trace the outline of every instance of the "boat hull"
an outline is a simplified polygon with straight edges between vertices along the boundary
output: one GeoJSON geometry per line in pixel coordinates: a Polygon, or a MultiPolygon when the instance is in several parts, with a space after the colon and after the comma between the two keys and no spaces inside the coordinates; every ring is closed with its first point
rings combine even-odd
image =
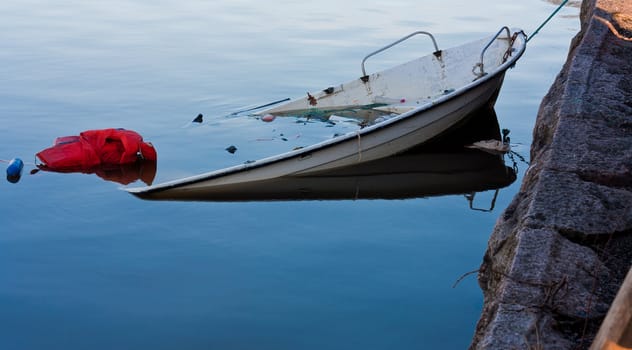
{"type": "Polygon", "coordinates": [[[388,157],[418,146],[441,135],[463,121],[471,113],[485,106],[493,106],[498,91],[503,81],[503,75],[498,75],[484,84],[479,85],[458,97],[416,112],[409,117],[384,126],[367,133],[358,133],[320,148],[297,150],[290,156],[277,159],[263,160],[254,163],[207,174],[201,177],[194,177],[151,187],[127,190],[133,193],[167,192],[176,190],[180,192],[199,191],[207,187],[220,186],[245,182],[257,181],[284,176],[308,175],[388,157]]]}
{"type": "Polygon", "coordinates": [[[484,42],[464,45],[467,50],[458,48],[444,52],[443,57],[426,56],[386,71],[372,74],[367,80],[356,80],[316,95],[312,95],[270,110],[276,112],[291,110],[296,106],[315,104],[319,106],[346,101],[350,99],[375,98],[377,90],[382,97],[388,92],[404,93],[406,89],[401,79],[407,76],[414,77],[413,81],[406,81],[407,86],[433,85],[433,82],[422,81],[427,68],[440,66],[439,73],[444,77],[448,71],[460,77],[457,81],[446,79],[438,89],[445,89],[437,98],[425,98],[426,92],[418,91],[415,104],[409,106],[407,111],[389,119],[307,147],[253,162],[148,187],[126,189],[132,193],[146,197],[153,193],[178,191],[185,192],[203,191],[209,187],[291,176],[306,176],[383,158],[403,152],[436,138],[460,123],[475,110],[493,106],[504,79],[505,73],[523,53],[525,44],[523,35],[517,49],[492,39],[496,46],[494,58],[498,65],[484,74],[476,75],[469,71],[472,60],[465,52],[478,53],[484,42]],[[508,49],[514,52],[507,60],[501,58],[508,49]],[[461,64],[455,58],[468,57],[468,61],[461,64]],[[458,83],[462,86],[456,89],[446,89],[458,83]]]}

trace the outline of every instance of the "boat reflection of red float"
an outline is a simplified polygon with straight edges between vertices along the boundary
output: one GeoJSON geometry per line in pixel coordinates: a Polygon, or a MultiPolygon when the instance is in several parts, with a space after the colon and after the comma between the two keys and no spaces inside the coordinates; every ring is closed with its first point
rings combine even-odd
{"type": "Polygon", "coordinates": [[[42,165],[38,165],[38,170],[62,173],[74,173],[95,174],[105,180],[119,183],[123,185],[127,185],[139,180],[148,185],[152,184],[156,174],[157,165],[155,161],[146,161],[140,160],[133,163],[117,165],[100,165],[90,168],[68,168],[61,170],[54,170],[42,165]]]}
{"type": "Polygon", "coordinates": [[[152,184],[156,171],[157,154],[152,144],[148,142],[144,142],[142,136],[134,131],[122,129],[101,129],[84,131],[78,135],[58,137],[52,146],[37,153],[36,156],[39,160],[38,168],[41,170],[66,173],[77,172],[89,174],[93,173],[106,180],[113,181],[126,185],[139,179],[148,184],[152,184]]]}

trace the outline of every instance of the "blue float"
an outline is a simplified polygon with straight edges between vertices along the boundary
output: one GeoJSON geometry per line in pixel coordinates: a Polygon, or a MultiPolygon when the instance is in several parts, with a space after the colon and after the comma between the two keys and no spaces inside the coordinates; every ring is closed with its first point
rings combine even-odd
{"type": "Polygon", "coordinates": [[[20,158],[13,158],[9,163],[6,171],[7,173],[7,180],[12,183],[17,183],[19,180],[21,176],[23,168],[24,163],[23,162],[20,158]]]}

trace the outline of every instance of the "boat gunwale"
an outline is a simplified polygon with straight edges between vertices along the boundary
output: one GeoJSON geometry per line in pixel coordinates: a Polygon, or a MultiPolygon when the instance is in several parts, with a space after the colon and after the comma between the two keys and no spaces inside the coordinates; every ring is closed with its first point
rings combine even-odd
{"type": "MultiPolygon", "coordinates": [[[[123,188],[127,192],[137,195],[154,193],[182,186],[189,185],[238,173],[253,170],[280,162],[304,157],[314,151],[326,149],[355,138],[365,136],[404,121],[421,113],[431,110],[472,90],[505,73],[508,69],[513,67],[515,63],[524,53],[526,49],[526,34],[519,29],[511,28],[513,32],[522,36],[520,48],[511,54],[506,61],[499,65],[494,70],[450,93],[382,122],[365,127],[356,131],[352,131],[331,139],[326,140],[298,149],[264,158],[248,163],[240,164],[200,174],[173,180],[150,186],[123,188]]],[[[454,47],[467,45],[468,43],[454,47]]]]}

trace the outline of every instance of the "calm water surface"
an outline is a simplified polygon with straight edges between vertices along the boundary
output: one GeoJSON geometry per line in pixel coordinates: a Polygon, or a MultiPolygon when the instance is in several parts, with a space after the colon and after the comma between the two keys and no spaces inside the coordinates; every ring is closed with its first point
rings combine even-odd
{"type": "MultiPolygon", "coordinates": [[[[416,29],[434,32],[441,47],[448,47],[493,33],[504,24],[532,31],[555,7],[542,0],[510,1],[331,1],[305,2],[281,1],[111,1],[107,2],[12,0],[0,2],[0,160],[20,157],[28,163],[20,183],[0,182],[0,349],[386,349],[465,348],[469,344],[482,304],[482,294],[473,276],[452,287],[461,275],[479,267],[494,221],[518,189],[526,164],[520,164],[519,181],[500,191],[494,212],[471,211],[463,195],[397,200],[220,203],[151,202],[139,200],[94,175],[39,172],[31,176],[33,154],[50,145],[55,137],[97,128],[122,127],[138,131],[157,147],[159,159],[156,181],[164,181],[241,162],[253,152],[276,152],[334,132],[321,124],[263,123],[249,117],[226,117],[230,112],[286,97],[294,97],[360,76],[360,61],[365,54],[416,29]],[[189,123],[199,113],[205,114],[205,124],[189,123]],[[234,156],[223,149],[230,145],[238,146],[234,156]]],[[[531,42],[517,67],[509,72],[496,106],[500,127],[510,129],[515,151],[527,157],[537,106],[565,60],[569,41],[578,29],[577,8],[567,8],[531,42]]],[[[432,51],[423,37],[396,48],[367,65],[371,71],[432,51]]],[[[493,190],[476,195],[481,206],[490,205],[493,190]]]]}

